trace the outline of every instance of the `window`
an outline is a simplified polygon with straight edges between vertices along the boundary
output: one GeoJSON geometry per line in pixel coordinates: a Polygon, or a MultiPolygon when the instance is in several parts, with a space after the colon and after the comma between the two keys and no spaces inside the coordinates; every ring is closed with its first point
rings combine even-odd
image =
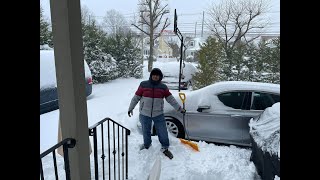
{"type": "Polygon", "coordinates": [[[251,98],[251,93],[249,92],[226,92],[228,93],[223,93],[218,95],[219,100],[225,105],[229,107],[231,107],[235,109],[239,109],[248,110],[250,106],[251,98]]]}
{"type": "Polygon", "coordinates": [[[280,102],[280,95],[264,93],[262,92],[254,92],[253,95],[253,101],[251,109],[256,110],[264,110],[268,107],[271,107],[274,103],[279,102],[280,102]]]}
{"type": "Polygon", "coordinates": [[[190,41],[190,46],[193,47],[194,45],[194,41],[190,41]]]}
{"type": "Polygon", "coordinates": [[[194,52],[189,53],[193,56],[194,56],[194,52]]]}
{"type": "Polygon", "coordinates": [[[271,94],[270,95],[275,102],[274,103],[280,102],[280,96],[279,95],[271,94]]]}

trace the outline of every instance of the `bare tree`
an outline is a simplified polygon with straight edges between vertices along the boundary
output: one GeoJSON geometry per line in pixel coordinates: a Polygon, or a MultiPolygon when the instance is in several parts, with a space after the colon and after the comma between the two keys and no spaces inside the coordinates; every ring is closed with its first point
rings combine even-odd
{"type": "Polygon", "coordinates": [[[81,7],[81,19],[82,25],[87,25],[92,26],[94,23],[94,25],[98,27],[97,28],[101,29],[101,26],[97,21],[94,14],[88,7],[84,5],[84,6],[81,7]]]}
{"type": "Polygon", "coordinates": [[[161,5],[161,0],[140,0],[139,7],[141,13],[140,14],[140,20],[139,20],[137,25],[135,24],[131,24],[134,26],[149,37],[150,41],[150,54],[148,62],[148,69],[149,73],[152,69],[153,65],[153,57],[154,51],[153,49],[155,40],[160,36],[162,31],[167,27],[170,25],[168,18],[166,18],[164,23],[162,23],[162,19],[165,14],[169,13],[169,12],[168,8],[167,10],[168,4],[164,6],[161,5]],[[147,30],[142,29],[138,26],[145,25],[147,30]],[[163,24],[160,31],[156,33],[159,28],[159,24],[163,24]]]}
{"type": "Polygon", "coordinates": [[[94,17],[93,13],[91,12],[87,6],[82,6],[81,9],[81,16],[82,24],[90,24],[90,22],[94,17]]]}
{"type": "Polygon", "coordinates": [[[224,49],[228,58],[230,50],[234,49],[238,42],[243,40],[246,45],[251,42],[255,39],[259,37],[261,33],[268,23],[267,21],[261,18],[268,9],[268,5],[265,0],[224,0],[219,4],[213,4],[208,13],[209,15],[209,21],[207,24],[210,29],[219,41],[224,44],[224,49]]]}
{"type": "Polygon", "coordinates": [[[127,22],[125,18],[122,14],[117,11],[113,9],[108,11],[107,10],[105,17],[104,15],[103,22],[105,27],[107,31],[108,32],[112,34],[123,33],[125,33],[129,31],[130,30],[127,22]]]}

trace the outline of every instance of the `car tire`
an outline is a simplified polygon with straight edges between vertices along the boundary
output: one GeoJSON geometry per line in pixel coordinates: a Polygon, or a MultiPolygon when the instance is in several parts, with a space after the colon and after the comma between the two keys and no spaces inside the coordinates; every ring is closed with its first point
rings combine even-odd
{"type": "Polygon", "coordinates": [[[166,116],[165,120],[166,118],[166,124],[168,132],[172,134],[174,137],[181,138],[185,138],[185,133],[184,128],[180,121],[176,120],[178,119],[171,118],[167,118],[166,116]]]}

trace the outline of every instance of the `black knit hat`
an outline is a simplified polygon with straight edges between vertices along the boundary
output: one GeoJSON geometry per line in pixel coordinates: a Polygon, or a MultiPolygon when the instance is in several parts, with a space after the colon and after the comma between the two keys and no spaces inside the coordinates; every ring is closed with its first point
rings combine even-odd
{"type": "Polygon", "coordinates": [[[151,72],[150,73],[150,79],[152,75],[159,75],[160,79],[159,80],[161,81],[163,77],[163,75],[160,69],[158,68],[153,68],[151,72]]]}

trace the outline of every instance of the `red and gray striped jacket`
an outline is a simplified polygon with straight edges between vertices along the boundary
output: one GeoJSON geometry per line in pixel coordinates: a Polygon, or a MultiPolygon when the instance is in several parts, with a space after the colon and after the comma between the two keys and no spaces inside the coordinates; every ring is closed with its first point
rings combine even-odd
{"type": "Polygon", "coordinates": [[[177,111],[181,109],[181,107],[176,100],[172,95],[166,85],[160,82],[156,84],[152,83],[150,78],[150,80],[144,81],[140,83],[139,87],[131,101],[129,108],[129,111],[131,111],[135,108],[136,104],[140,101],[140,106],[139,110],[140,114],[150,117],[155,117],[160,115],[163,114],[164,98],[165,98],[168,103],[177,111]]]}

